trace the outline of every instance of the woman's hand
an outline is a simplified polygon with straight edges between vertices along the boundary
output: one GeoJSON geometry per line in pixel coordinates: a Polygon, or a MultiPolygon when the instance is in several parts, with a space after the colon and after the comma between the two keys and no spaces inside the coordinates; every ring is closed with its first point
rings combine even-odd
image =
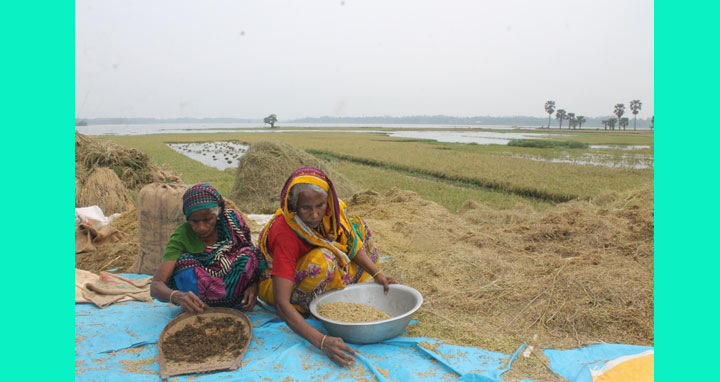
{"type": "Polygon", "coordinates": [[[176,260],[162,262],[155,274],[152,280],[151,287],[151,296],[163,302],[169,302],[176,305],[181,306],[184,312],[197,313],[202,312],[207,305],[198,297],[191,292],[184,292],[170,289],[166,284],[172,274],[176,260]]]}
{"type": "Polygon", "coordinates": [[[293,281],[279,276],[272,276],[274,298],[277,314],[287,323],[290,328],[322,351],[334,362],[341,366],[349,366],[353,364],[355,351],[350,347],[340,338],[328,336],[324,335],[305,321],[303,317],[290,302],[290,297],[293,286],[293,281]]]}
{"type": "Polygon", "coordinates": [[[323,342],[321,340],[321,350],[334,362],[338,365],[344,367],[348,367],[352,366],[355,360],[355,350],[348,346],[341,338],[337,337],[326,336],[323,342]]]}
{"type": "Polygon", "coordinates": [[[384,292],[386,295],[389,289],[389,284],[396,283],[398,282],[392,277],[393,276],[387,275],[382,271],[378,271],[380,272],[374,277],[375,282],[383,285],[384,289],[384,292]]]}
{"type": "Polygon", "coordinates": [[[251,311],[256,304],[256,300],[258,293],[258,281],[255,281],[248,286],[243,293],[243,298],[241,302],[243,310],[247,311],[251,311]]]}
{"type": "Polygon", "coordinates": [[[389,288],[389,284],[397,282],[393,277],[385,274],[377,268],[377,264],[374,263],[367,254],[365,248],[363,248],[356,254],[352,260],[354,262],[362,268],[366,272],[371,275],[376,282],[383,285],[385,294],[387,294],[389,288]]]}
{"type": "Polygon", "coordinates": [[[190,291],[188,292],[176,292],[171,295],[171,302],[176,304],[180,306],[184,312],[197,313],[201,313],[207,305],[198,297],[190,291]]]}

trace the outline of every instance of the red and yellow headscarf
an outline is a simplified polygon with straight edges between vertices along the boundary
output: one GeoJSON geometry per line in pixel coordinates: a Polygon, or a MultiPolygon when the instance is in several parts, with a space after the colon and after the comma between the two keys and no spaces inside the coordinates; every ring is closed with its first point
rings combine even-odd
{"type": "Polygon", "coordinates": [[[323,171],[313,167],[304,167],[293,172],[287,180],[281,192],[281,206],[263,229],[260,235],[260,249],[269,261],[272,257],[267,248],[267,236],[270,228],[276,219],[282,216],[288,225],[303,239],[313,245],[331,250],[337,257],[344,268],[362,248],[364,233],[364,226],[358,217],[347,215],[345,203],[339,199],[331,181],[323,171]],[[317,232],[305,225],[297,214],[289,210],[288,201],[290,191],[293,186],[302,183],[317,185],[328,193],[328,208],[322,222],[325,234],[324,238],[317,232]]]}

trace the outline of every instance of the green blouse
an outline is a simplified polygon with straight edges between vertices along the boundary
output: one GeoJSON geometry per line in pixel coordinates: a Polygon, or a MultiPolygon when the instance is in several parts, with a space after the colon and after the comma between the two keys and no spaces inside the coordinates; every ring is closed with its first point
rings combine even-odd
{"type": "Polygon", "coordinates": [[[193,231],[189,223],[190,222],[184,222],[177,227],[169,239],[161,261],[173,261],[178,259],[183,253],[202,253],[207,247],[200,237],[193,231]]]}

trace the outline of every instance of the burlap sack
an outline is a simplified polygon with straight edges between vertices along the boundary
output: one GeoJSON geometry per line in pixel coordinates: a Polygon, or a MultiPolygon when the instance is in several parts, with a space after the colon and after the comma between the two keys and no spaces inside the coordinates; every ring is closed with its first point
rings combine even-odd
{"type": "Polygon", "coordinates": [[[116,302],[130,301],[134,300],[148,302],[152,302],[152,298],[150,292],[151,277],[140,279],[130,279],[119,275],[103,272],[99,275],[75,268],[75,303],[92,303],[101,308],[105,307],[116,302]]]}
{"type": "Polygon", "coordinates": [[[182,196],[189,186],[185,184],[169,183],[152,183],[143,187],[140,191],[137,198],[138,210],[138,217],[139,255],[136,262],[130,269],[133,273],[153,275],[161,262],[167,241],[178,225],[185,221],[185,217],[182,211],[182,196]]]}
{"type": "Polygon", "coordinates": [[[125,233],[107,225],[98,229],[88,224],[81,224],[76,225],[75,242],[76,253],[88,252],[95,251],[97,246],[110,242],[118,242],[126,239],[128,235],[125,233]]]}

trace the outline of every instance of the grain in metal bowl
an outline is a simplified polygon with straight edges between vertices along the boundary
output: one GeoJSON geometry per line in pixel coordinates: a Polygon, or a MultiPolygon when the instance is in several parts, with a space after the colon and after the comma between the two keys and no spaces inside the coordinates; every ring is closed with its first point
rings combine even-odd
{"type": "Polygon", "coordinates": [[[359,344],[376,343],[395,337],[403,332],[410,321],[412,315],[421,305],[423,301],[422,295],[414,288],[399,284],[390,284],[388,294],[384,294],[382,285],[373,282],[369,283],[352,284],[341,290],[335,290],[324,293],[316,297],[311,303],[309,308],[312,314],[321,321],[331,336],[341,337],[346,342],[359,344]],[[318,306],[327,303],[334,303],[336,302],[354,303],[367,305],[389,314],[391,318],[379,321],[365,322],[346,322],[334,320],[320,315],[318,311],[318,306]]]}

